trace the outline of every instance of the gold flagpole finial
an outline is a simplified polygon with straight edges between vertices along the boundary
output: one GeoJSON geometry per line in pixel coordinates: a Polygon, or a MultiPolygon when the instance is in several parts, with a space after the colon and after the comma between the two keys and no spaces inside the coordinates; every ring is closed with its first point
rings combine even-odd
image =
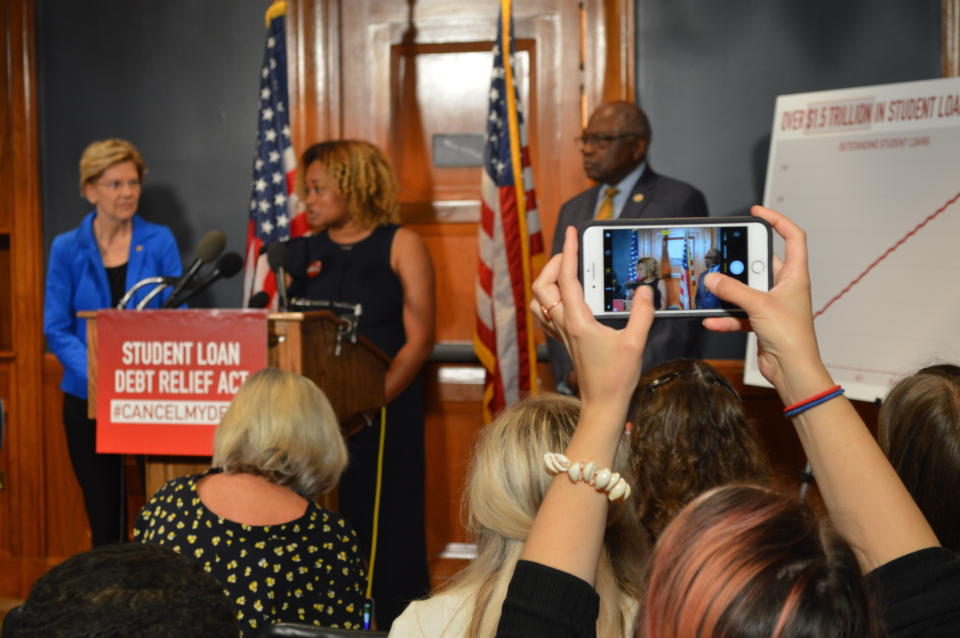
{"type": "Polygon", "coordinates": [[[275,17],[277,17],[285,15],[287,10],[287,4],[285,0],[275,0],[270,6],[265,13],[265,24],[268,29],[271,22],[275,17]]]}

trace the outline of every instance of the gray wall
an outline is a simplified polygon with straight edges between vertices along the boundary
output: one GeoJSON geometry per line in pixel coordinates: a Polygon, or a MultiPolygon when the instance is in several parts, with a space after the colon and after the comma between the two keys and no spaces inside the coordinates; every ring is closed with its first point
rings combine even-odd
{"type": "MultiPolygon", "coordinates": [[[[228,234],[228,249],[244,252],[256,128],[259,74],[265,39],[263,13],[268,3],[256,0],[38,0],[38,28],[42,196],[45,251],[55,235],[75,227],[91,206],[79,195],[77,166],[82,149],[92,140],[113,137],[127,138],[139,148],[149,168],[139,206],[142,217],[172,227],[186,265],[193,259],[197,243],[205,232],[217,228],[228,234]]],[[[214,286],[194,305],[239,306],[242,274],[214,286]]]]}
{"type": "MultiPolygon", "coordinates": [[[[783,94],[934,78],[940,76],[940,0],[871,0],[812,0],[786,2],[751,0],[707,2],[700,0],[637,0],[637,99],[650,117],[654,135],[649,159],[659,172],[693,183],[705,193],[712,215],[747,214],[750,205],[761,202],[775,98],[783,94]]],[[[706,357],[733,358],[742,356],[743,336],[709,336],[706,357]]]]}

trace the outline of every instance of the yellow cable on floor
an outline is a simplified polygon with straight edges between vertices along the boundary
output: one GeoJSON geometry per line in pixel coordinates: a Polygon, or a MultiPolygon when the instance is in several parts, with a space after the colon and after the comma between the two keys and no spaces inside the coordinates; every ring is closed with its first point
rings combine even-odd
{"type": "Polygon", "coordinates": [[[381,407],[381,418],[379,444],[375,488],[375,495],[371,541],[371,549],[367,579],[367,584],[366,597],[372,600],[372,590],[378,535],[378,526],[381,492],[384,447],[386,423],[386,406],[381,407]]]}

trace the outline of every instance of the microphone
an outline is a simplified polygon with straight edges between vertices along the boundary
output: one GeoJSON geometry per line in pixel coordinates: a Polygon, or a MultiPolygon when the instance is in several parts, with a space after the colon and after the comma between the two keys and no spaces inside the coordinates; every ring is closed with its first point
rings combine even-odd
{"type": "Polygon", "coordinates": [[[180,296],[186,287],[196,276],[202,266],[215,260],[224,251],[226,244],[226,236],[222,231],[214,230],[205,234],[198,243],[196,257],[188,269],[176,284],[170,296],[162,306],[164,308],[169,308],[179,304],[172,303],[176,297],[180,296]]]}
{"type": "Polygon", "coordinates": [[[275,275],[279,303],[278,304],[280,312],[286,312],[288,307],[288,302],[286,284],[286,275],[284,265],[286,257],[286,246],[280,242],[276,242],[269,245],[267,249],[268,265],[275,275]]]}
{"type": "Polygon", "coordinates": [[[243,259],[237,252],[229,252],[222,255],[215,263],[211,271],[192,288],[181,293],[177,297],[171,296],[167,301],[174,300],[172,305],[177,306],[181,305],[201,292],[220,279],[230,278],[237,274],[243,267],[243,259]]]}
{"type": "MultiPolygon", "coordinates": [[[[117,304],[116,309],[120,310],[124,309],[137,290],[147,285],[154,284],[159,284],[156,289],[161,289],[175,284],[179,279],[178,277],[168,276],[153,276],[141,280],[132,286],[124,295],[117,304]]],[[[154,295],[153,290],[150,295],[154,295]]]]}
{"type": "Polygon", "coordinates": [[[255,309],[264,309],[269,305],[270,301],[269,295],[264,291],[260,291],[251,296],[251,297],[248,301],[248,308],[255,309]]]}

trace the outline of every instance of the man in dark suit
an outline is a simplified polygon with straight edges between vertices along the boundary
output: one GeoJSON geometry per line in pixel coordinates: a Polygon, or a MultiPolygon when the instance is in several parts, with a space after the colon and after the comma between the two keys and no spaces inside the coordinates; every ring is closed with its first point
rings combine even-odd
{"type": "MultiPolygon", "coordinates": [[[[645,159],[652,134],[646,114],[635,104],[628,102],[611,102],[600,105],[594,112],[578,143],[582,155],[585,173],[598,184],[565,202],[560,211],[553,241],[552,254],[561,252],[566,227],[593,219],[701,217],[709,216],[705,199],[700,191],[686,183],[655,173],[645,159]]],[[[644,353],[644,369],[674,357],[698,357],[701,329],[699,319],[657,319],[652,327],[644,353]]],[[[548,343],[551,365],[560,392],[576,393],[578,384],[570,359],[562,343],[550,339],[548,343]]],[[[604,321],[619,328],[624,322],[604,321]]]]}

